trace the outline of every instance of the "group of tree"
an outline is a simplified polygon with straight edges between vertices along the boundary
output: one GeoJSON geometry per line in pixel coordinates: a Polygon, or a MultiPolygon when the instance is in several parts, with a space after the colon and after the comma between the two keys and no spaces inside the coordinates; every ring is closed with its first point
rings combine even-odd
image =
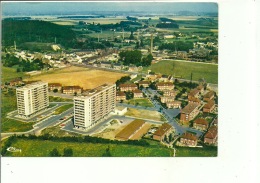
{"type": "Polygon", "coordinates": [[[177,50],[178,51],[187,51],[187,52],[191,49],[193,49],[193,42],[189,41],[176,41],[172,43],[165,43],[161,45],[160,45],[158,49],[161,50],[167,49],[168,50],[173,51],[177,50]]]}
{"type": "Polygon", "coordinates": [[[136,50],[132,50],[134,51],[123,51],[119,53],[119,55],[123,63],[123,65],[127,65],[127,66],[132,64],[136,66],[150,66],[153,59],[153,56],[150,54],[145,57],[144,58],[141,52],[142,51],[136,50]]]}
{"type": "Polygon", "coordinates": [[[159,23],[155,26],[158,28],[179,28],[179,25],[175,23],[159,23]]]}
{"type": "Polygon", "coordinates": [[[127,82],[128,80],[129,82],[131,78],[128,76],[124,76],[122,77],[116,81],[116,85],[117,87],[121,84],[123,84],[127,82]]]}
{"type": "Polygon", "coordinates": [[[63,155],[59,152],[57,148],[54,148],[51,152],[50,150],[49,156],[52,157],[62,157],[60,156],[67,157],[72,157],[73,155],[73,150],[70,148],[64,148],[63,151],[63,155]]]}

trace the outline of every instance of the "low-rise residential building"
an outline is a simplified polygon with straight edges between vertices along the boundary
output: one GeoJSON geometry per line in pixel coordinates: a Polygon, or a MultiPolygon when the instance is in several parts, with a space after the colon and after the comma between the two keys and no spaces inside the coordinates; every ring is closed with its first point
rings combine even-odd
{"type": "Polygon", "coordinates": [[[122,100],[126,100],[126,94],[124,92],[118,91],[120,92],[116,92],[116,100],[118,101],[122,100]]]}
{"type": "Polygon", "coordinates": [[[173,90],[174,88],[174,86],[172,82],[161,82],[157,83],[157,89],[160,90],[173,90]]]}
{"type": "Polygon", "coordinates": [[[61,91],[65,94],[73,94],[78,93],[76,94],[82,93],[82,88],[79,86],[63,86],[63,90],[62,88],[63,91],[61,91]]]}
{"type": "Polygon", "coordinates": [[[18,77],[14,79],[13,79],[9,82],[10,84],[10,86],[14,86],[18,85],[23,84],[22,77],[18,77]]]}
{"type": "Polygon", "coordinates": [[[128,140],[135,134],[145,125],[145,121],[144,120],[136,119],[129,124],[115,136],[116,139],[121,140],[128,140]]]}
{"type": "Polygon", "coordinates": [[[193,147],[197,146],[198,138],[195,134],[189,132],[185,132],[180,138],[180,140],[181,144],[185,146],[189,146],[193,147]]]}
{"type": "Polygon", "coordinates": [[[209,144],[215,144],[217,143],[218,135],[218,130],[217,126],[211,126],[206,134],[205,133],[204,139],[204,143],[209,144]]]}
{"type": "Polygon", "coordinates": [[[174,101],[170,102],[166,102],[166,106],[169,108],[181,108],[181,101],[174,101]]]}
{"type": "Polygon", "coordinates": [[[199,104],[193,103],[189,103],[188,105],[184,107],[181,111],[180,120],[182,122],[187,122],[193,119],[198,115],[199,111],[199,104]]]}
{"type": "Polygon", "coordinates": [[[198,89],[200,93],[203,93],[204,91],[204,86],[203,85],[199,85],[197,88],[197,91],[198,89]]]}
{"type": "Polygon", "coordinates": [[[112,114],[117,115],[123,116],[127,111],[127,107],[117,106],[119,107],[116,107],[114,111],[113,110],[112,114]]]}
{"type": "Polygon", "coordinates": [[[205,94],[203,99],[204,101],[208,101],[213,99],[215,94],[214,91],[209,91],[209,92],[205,94]]]}
{"type": "Polygon", "coordinates": [[[194,89],[193,89],[189,92],[188,97],[189,98],[190,97],[194,97],[198,98],[199,96],[200,91],[196,88],[194,89]]]}
{"type": "Polygon", "coordinates": [[[133,91],[134,98],[143,98],[143,92],[140,90],[138,89],[133,91]]]}
{"type": "Polygon", "coordinates": [[[159,78],[159,82],[170,82],[172,77],[173,76],[167,75],[163,75],[159,78]]]}
{"type": "Polygon", "coordinates": [[[62,89],[62,85],[59,83],[49,83],[48,86],[49,91],[54,91],[52,90],[57,89],[59,91],[63,90],[62,89]]]}
{"type": "Polygon", "coordinates": [[[150,82],[148,81],[139,81],[139,87],[142,86],[145,88],[148,88],[150,84],[150,82]]]}
{"type": "Polygon", "coordinates": [[[100,65],[102,68],[111,68],[111,63],[109,62],[101,62],[100,65]]]}
{"type": "Polygon", "coordinates": [[[189,96],[188,99],[189,104],[190,103],[194,103],[199,104],[201,103],[201,100],[200,99],[193,96],[189,96]]]}
{"type": "Polygon", "coordinates": [[[204,105],[203,108],[203,112],[207,113],[211,113],[214,109],[215,108],[215,104],[214,100],[210,100],[207,102],[208,103],[204,105]]]}
{"type": "Polygon", "coordinates": [[[193,123],[193,127],[199,130],[207,130],[209,125],[207,120],[206,120],[202,118],[200,118],[196,119],[193,123]]]}
{"type": "Polygon", "coordinates": [[[173,128],[170,124],[166,123],[165,123],[161,125],[153,135],[153,139],[155,140],[162,141],[166,135],[169,135],[173,129],[173,128]]]}
{"type": "Polygon", "coordinates": [[[120,91],[131,91],[139,89],[138,88],[136,84],[120,84],[119,89],[120,87],[120,91]]]}
{"type": "Polygon", "coordinates": [[[160,97],[160,99],[162,103],[173,102],[175,99],[175,97],[169,96],[164,96],[160,97]]]}
{"type": "Polygon", "coordinates": [[[176,95],[176,91],[172,90],[164,90],[163,92],[163,96],[170,96],[175,97],[176,95]]]}

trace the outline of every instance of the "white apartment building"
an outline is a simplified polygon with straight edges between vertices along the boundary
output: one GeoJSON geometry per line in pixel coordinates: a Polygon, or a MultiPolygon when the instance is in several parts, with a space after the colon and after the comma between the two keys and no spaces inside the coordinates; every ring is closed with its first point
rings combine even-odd
{"type": "Polygon", "coordinates": [[[48,83],[42,82],[37,82],[30,84],[16,89],[17,104],[18,114],[24,117],[30,117],[31,115],[36,113],[48,107],[49,105],[48,87],[48,83]]]}
{"type": "Polygon", "coordinates": [[[74,97],[74,126],[77,128],[86,129],[92,126],[98,122],[101,119],[115,109],[116,103],[116,85],[103,84],[103,85],[91,90],[84,96],[80,96],[74,97]]]}

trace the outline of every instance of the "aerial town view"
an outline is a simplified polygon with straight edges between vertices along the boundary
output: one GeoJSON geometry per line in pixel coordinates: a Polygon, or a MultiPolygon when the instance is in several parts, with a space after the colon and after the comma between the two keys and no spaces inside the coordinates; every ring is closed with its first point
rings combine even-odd
{"type": "Polygon", "coordinates": [[[6,2],[2,4],[1,57],[1,156],[6,157],[218,157],[218,5],[214,3],[187,3],[157,2],[153,3],[143,2],[108,2],[104,3],[92,2],[45,2],[37,3],[15,2],[6,2]]]}

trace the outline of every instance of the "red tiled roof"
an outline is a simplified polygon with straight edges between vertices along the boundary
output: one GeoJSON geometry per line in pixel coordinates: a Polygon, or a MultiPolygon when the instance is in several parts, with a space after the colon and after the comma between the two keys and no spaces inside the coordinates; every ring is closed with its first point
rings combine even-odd
{"type": "Polygon", "coordinates": [[[139,81],[139,84],[150,84],[150,82],[148,81],[139,81]]]}
{"type": "Polygon", "coordinates": [[[204,108],[210,109],[214,104],[215,106],[215,102],[213,100],[209,100],[207,104],[204,105],[204,108]]]}
{"type": "Polygon", "coordinates": [[[193,96],[189,96],[188,99],[188,101],[196,102],[200,103],[201,101],[201,100],[193,96]]]}
{"type": "Polygon", "coordinates": [[[212,91],[210,91],[204,95],[204,98],[209,98],[213,96],[214,96],[215,93],[212,91]]]}
{"type": "Polygon", "coordinates": [[[199,106],[199,104],[195,103],[189,103],[188,105],[184,107],[181,111],[183,113],[188,113],[188,114],[192,112],[193,110],[199,106]]]}
{"type": "Polygon", "coordinates": [[[137,87],[137,85],[135,84],[120,84],[119,88],[120,86],[120,88],[123,87],[137,87]]]}
{"type": "Polygon", "coordinates": [[[64,85],[63,90],[67,90],[78,89],[83,89],[79,86],[65,86],[64,85]]]}
{"type": "Polygon", "coordinates": [[[206,125],[207,127],[208,123],[205,119],[201,118],[199,118],[195,120],[194,123],[204,125],[206,125]]]}
{"type": "Polygon", "coordinates": [[[125,96],[127,95],[123,92],[119,92],[121,91],[117,92],[116,91],[116,96],[125,96]]]}
{"type": "Polygon", "coordinates": [[[216,126],[211,126],[207,133],[205,134],[204,138],[214,139],[217,135],[218,134],[218,130],[216,126]]]}
{"type": "Polygon", "coordinates": [[[172,128],[172,126],[166,123],[164,123],[163,125],[162,123],[162,127],[161,125],[158,130],[154,133],[154,135],[161,136],[162,136],[166,133],[168,133],[166,132],[172,128]]]}
{"type": "Polygon", "coordinates": [[[134,93],[142,93],[142,91],[138,89],[137,89],[132,92],[134,93]]]}
{"type": "Polygon", "coordinates": [[[156,84],[158,85],[156,86],[173,86],[173,83],[169,82],[161,82],[156,84]]]}
{"type": "Polygon", "coordinates": [[[48,86],[51,87],[60,87],[63,86],[59,83],[49,83],[48,86]]]}
{"type": "Polygon", "coordinates": [[[192,89],[189,94],[189,95],[194,96],[199,93],[199,90],[195,88],[196,89],[192,89]]]}
{"type": "Polygon", "coordinates": [[[180,137],[182,138],[190,140],[194,140],[194,141],[198,140],[197,136],[191,133],[186,132],[180,137]]]}

